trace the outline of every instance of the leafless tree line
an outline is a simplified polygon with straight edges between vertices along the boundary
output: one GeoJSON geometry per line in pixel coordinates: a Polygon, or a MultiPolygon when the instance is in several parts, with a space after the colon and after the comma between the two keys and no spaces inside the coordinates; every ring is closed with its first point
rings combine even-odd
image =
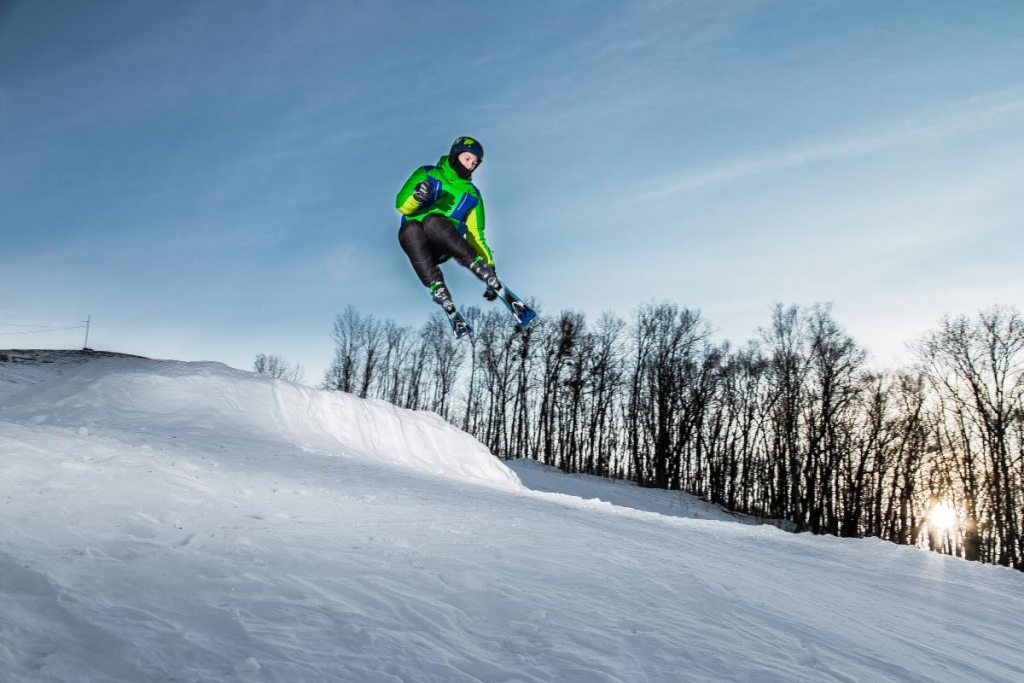
{"type": "Polygon", "coordinates": [[[773,307],[770,320],[751,341],[738,348],[714,341],[712,328],[699,311],[662,303],[642,305],[629,322],[607,313],[591,324],[577,311],[542,317],[526,333],[516,330],[502,310],[470,308],[465,313],[477,332],[471,343],[457,343],[438,313],[418,330],[363,315],[351,307],[334,320],[336,351],[322,387],[382,399],[407,408],[431,410],[476,436],[498,456],[533,458],[568,471],[634,480],[645,486],[687,491],[733,510],[787,523],[796,530],[852,537],[871,536],[1024,570],[1024,320],[1014,308],[994,307],[974,317],[949,317],[914,345],[914,363],[884,372],[870,367],[867,354],[834,319],[829,305],[773,307]],[[958,511],[949,528],[936,522],[936,505],[958,511]]]}

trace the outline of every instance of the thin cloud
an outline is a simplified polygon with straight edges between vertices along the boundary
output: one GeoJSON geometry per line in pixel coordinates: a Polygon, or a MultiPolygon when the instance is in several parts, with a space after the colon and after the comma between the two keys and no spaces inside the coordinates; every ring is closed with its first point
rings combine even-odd
{"type": "Polygon", "coordinates": [[[658,188],[638,196],[638,200],[646,201],[738,179],[834,159],[854,157],[890,148],[927,143],[974,131],[996,127],[1024,112],[1024,88],[1013,88],[963,100],[953,105],[919,115],[912,119],[871,129],[852,131],[834,139],[813,141],[774,150],[766,154],[731,160],[706,169],[689,172],[668,180],[654,183],[658,188]]]}

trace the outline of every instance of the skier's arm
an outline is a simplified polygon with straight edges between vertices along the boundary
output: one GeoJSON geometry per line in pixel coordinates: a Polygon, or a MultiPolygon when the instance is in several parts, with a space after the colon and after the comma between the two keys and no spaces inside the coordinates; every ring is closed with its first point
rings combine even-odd
{"type": "Polygon", "coordinates": [[[396,198],[396,207],[398,211],[405,215],[413,215],[423,207],[426,202],[419,201],[414,195],[417,185],[427,179],[427,174],[424,168],[420,166],[412,175],[403,186],[396,198]]]}
{"type": "Polygon", "coordinates": [[[486,241],[484,235],[484,211],[482,199],[472,210],[466,218],[465,222],[467,230],[466,237],[479,256],[484,258],[489,266],[494,266],[493,254],[486,241]]]}

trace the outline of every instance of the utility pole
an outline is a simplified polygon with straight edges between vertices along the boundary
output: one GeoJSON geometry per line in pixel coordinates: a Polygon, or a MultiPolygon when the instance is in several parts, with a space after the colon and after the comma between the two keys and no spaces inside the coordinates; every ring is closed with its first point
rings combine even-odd
{"type": "Polygon", "coordinates": [[[91,323],[91,315],[87,316],[87,321],[82,321],[86,323],[85,344],[84,342],[83,350],[87,351],[91,349],[88,348],[88,340],[91,323]]]}

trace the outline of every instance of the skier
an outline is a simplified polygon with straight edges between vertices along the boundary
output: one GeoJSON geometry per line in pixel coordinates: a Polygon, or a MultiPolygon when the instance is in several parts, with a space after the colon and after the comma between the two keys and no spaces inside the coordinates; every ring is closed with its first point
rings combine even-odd
{"type": "Polygon", "coordinates": [[[472,173],[483,160],[483,147],[476,139],[460,136],[453,143],[448,154],[440,159],[436,166],[425,166],[416,170],[406,182],[396,197],[396,208],[403,214],[399,234],[399,241],[421,281],[448,316],[456,336],[460,338],[473,331],[457,311],[439,266],[451,258],[467,268],[485,284],[484,298],[490,301],[500,298],[524,329],[537,314],[497,279],[493,255],[484,236],[484,209],[480,192],[471,181],[472,173]]]}

